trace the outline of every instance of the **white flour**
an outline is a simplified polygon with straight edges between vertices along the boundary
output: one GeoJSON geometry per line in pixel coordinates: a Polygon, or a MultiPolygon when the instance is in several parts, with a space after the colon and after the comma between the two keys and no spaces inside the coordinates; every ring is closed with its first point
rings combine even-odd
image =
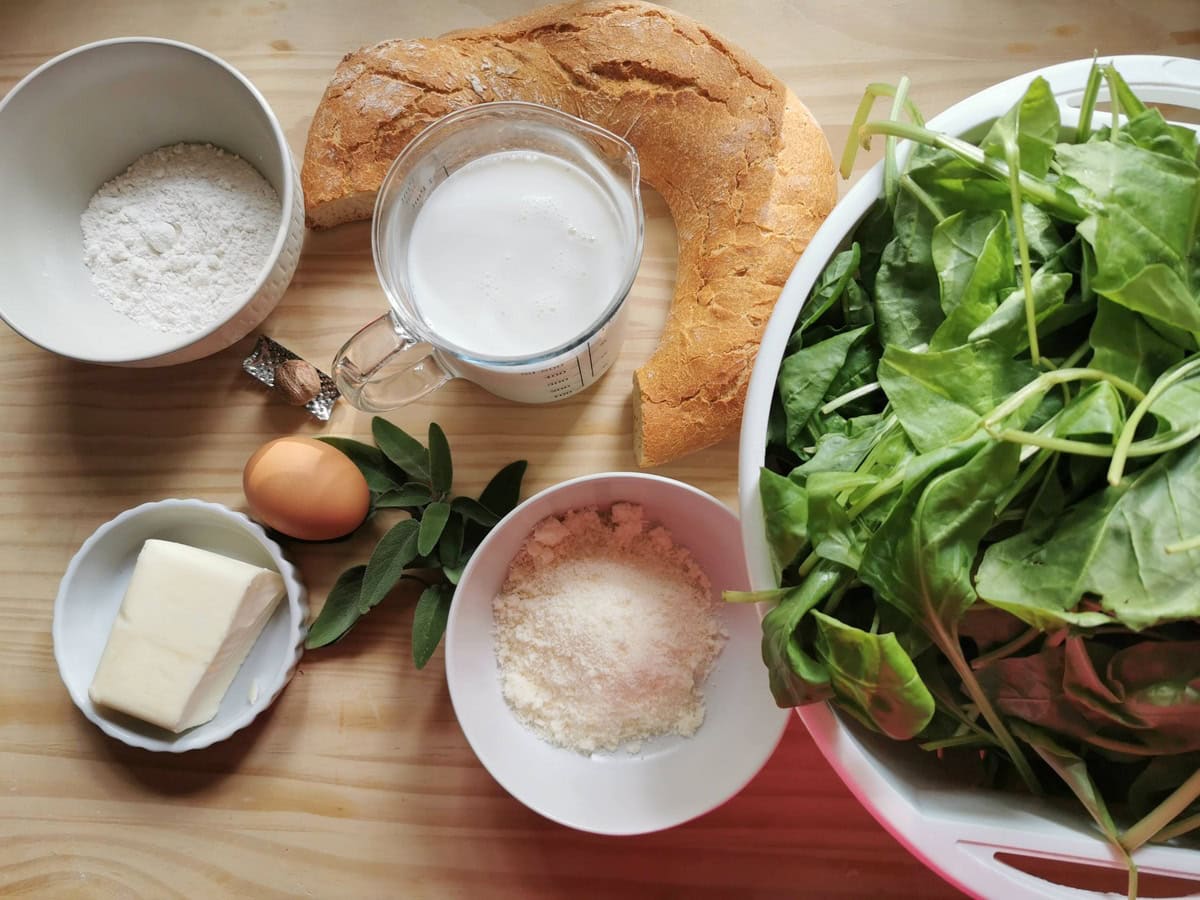
{"type": "Polygon", "coordinates": [[[245,160],[207,144],[177,144],[147,153],[97,191],[81,217],[85,263],[101,296],[117,310],[141,324],[161,331],[187,333],[201,330],[222,319],[230,305],[242,299],[251,287],[275,240],[281,203],[272,186],[245,160]]]}
{"type": "Polygon", "coordinates": [[[504,697],[519,719],[547,741],[584,753],[622,748],[638,753],[644,740],[663,734],[693,735],[705,716],[703,684],[726,639],[707,578],[687,550],[676,545],[668,532],[646,520],[640,505],[617,502],[606,515],[592,506],[540,521],[513,561],[501,592],[493,601],[496,652],[504,697]]]}

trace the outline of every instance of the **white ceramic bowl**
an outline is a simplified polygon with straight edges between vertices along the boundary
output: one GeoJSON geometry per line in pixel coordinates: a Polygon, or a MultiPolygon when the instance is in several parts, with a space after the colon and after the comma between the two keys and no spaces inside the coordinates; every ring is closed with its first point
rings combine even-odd
{"type": "Polygon", "coordinates": [[[208,747],[247,726],[276,699],[291,677],[302,654],[306,634],[307,596],[295,569],[263,529],[242,514],[213,503],[188,499],[170,499],[138,505],[102,525],[85,541],[69,563],[55,601],[53,625],[54,652],[60,673],[72,699],[85,716],[110,736],[132,746],[154,751],[181,752],[208,747]],[[87,694],[143,543],[150,537],[184,543],[278,571],[284,578],[287,593],[266,625],[227,692],[214,719],[177,735],[93,704],[87,694]]]}
{"type": "Polygon", "coordinates": [[[448,620],[445,657],[448,686],[458,720],[478,759],[511,795],[541,815],[579,830],[612,835],[645,833],[674,826],[713,809],[739,792],[769,758],[787,725],[787,712],[775,706],[761,662],[758,611],[754,606],[725,605],[721,613],[729,638],[705,686],[707,713],[701,728],[692,738],[665,737],[646,742],[638,755],[623,750],[587,756],[546,743],[517,721],[502,696],[494,648],[492,602],[504,580],[510,562],[536,523],[552,514],[591,505],[604,508],[622,500],[642,504],[648,518],[665,526],[679,545],[687,547],[709,577],[715,592],[748,586],[735,515],[713,497],[680,482],[649,474],[609,473],[582,477],[554,486],[526,500],[496,526],[475,553],[461,579],[448,620]]]}
{"type": "Polygon", "coordinates": [[[296,268],[304,234],[303,203],[298,172],[278,121],[259,91],[233,67],[202,49],[164,39],[131,37],[90,43],[51,59],[23,78],[0,103],[0,181],[5,191],[0,233],[5,262],[0,268],[0,315],[15,331],[49,351],[84,361],[125,366],[156,366],[187,362],[216,352],[245,336],[269,314],[282,296],[296,268]],[[96,190],[149,150],[180,142],[208,142],[237,154],[253,164],[279,194],[282,206],[270,255],[221,322],[192,334],[165,333],[139,324],[112,309],[96,291],[83,262],[80,216],[96,190]]]}
{"type": "MultiPolygon", "coordinates": [[[[1107,843],[1101,840],[1082,809],[1074,802],[1055,805],[1028,796],[982,790],[954,781],[930,754],[866,731],[822,703],[797,710],[823,754],[865,807],[909,850],[958,888],[976,896],[1000,898],[1084,898],[1098,895],[1050,883],[1006,864],[996,854],[1044,858],[1125,868],[1107,843]]],[[[778,370],[797,317],[819,275],[835,253],[847,246],[856,226],[882,192],[882,167],[879,163],[838,204],[813,239],[785,285],[765,333],[749,387],[741,433],[739,461],[739,490],[743,540],[752,582],[757,590],[775,586],[764,529],[757,481],[765,455],[768,416],[778,370]]],[[[929,122],[931,129],[965,135],[1001,115],[1022,95],[1035,74],[1044,76],[1059,99],[1064,124],[1074,127],[1091,60],[1077,60],[1018,76],[966,99],[929,122]]],[[[1200,108],[1200,61],[1169,57],[1129,56],[1112,58],[1118,69],[1143,100],[1200,108]]],[[[1146,846],[1134,856],[1142,872],[1200,879],[1200,853],[1175,847],[1146,846]]],[[[1096,125],[1108,122],[1107,114],[1096,112],[1096,125]]]]}

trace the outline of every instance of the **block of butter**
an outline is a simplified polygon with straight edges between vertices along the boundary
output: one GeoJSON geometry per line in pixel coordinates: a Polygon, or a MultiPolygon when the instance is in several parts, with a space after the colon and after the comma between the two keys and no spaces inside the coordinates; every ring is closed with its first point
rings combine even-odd
{"type": "Polygon", "coordinates": [[[91,701],[177,733],[213,719],[223,697],[285,590],[282,577],[276,572],[180,543],[151,539],[144,544],[90,688],[91,701]]]}

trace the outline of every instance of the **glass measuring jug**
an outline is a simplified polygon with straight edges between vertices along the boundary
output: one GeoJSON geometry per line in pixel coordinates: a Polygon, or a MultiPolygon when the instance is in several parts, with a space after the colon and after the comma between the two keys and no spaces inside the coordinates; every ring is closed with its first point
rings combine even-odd
{"type": "Polygon", "coordinates": [[[473,381],[494,395],[523,403],[545,403],[568,397],[590,386],[611,366],[619,350],[625,325],[625,301],[641,261],[644,224],[637,153],[629,143],[602,128],[549,107],[518,101],[496,101],[455,111],[429,126],[406,147],[387,172],[377,197],[372,226],[373,255],[379,279],[391,309],[354,335],[337,354],[332,373],[343,395],[360,410],[381,411],[410,403],[457,376],[473,381]],[[567,341],[530,355],[488,354],[455,343],[432,328],[414,291],[408,255],[414,226],[431,193],[460,169],[482,158],[511,151],[533,151],[571,164],[591,180],[615,211],[623,265],[614,293],[598,314],[567,341]]]}

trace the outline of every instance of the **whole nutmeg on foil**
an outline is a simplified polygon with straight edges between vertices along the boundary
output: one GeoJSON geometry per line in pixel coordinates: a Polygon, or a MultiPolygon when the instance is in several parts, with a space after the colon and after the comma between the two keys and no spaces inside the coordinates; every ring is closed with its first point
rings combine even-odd
{"type": "Polygon", "coordinates": [[[336,384],[329,376],[284,346],[265,335],[260,334],[251,353],[242,363],[243,370],[261,384],[269,388],[287,403],[305,407],[314,418],[328,422],[334,405],[340,397],[336,384]]]}
{"type": "Polygon", "coordinates": [[[280,364],[274,369],[275,388],[280,391],[288,402],[297,406],[303,406],[310,402],[320,394],[322,387],[320,375],[312,365],[301,359],[291,359],[280,364]]]}

